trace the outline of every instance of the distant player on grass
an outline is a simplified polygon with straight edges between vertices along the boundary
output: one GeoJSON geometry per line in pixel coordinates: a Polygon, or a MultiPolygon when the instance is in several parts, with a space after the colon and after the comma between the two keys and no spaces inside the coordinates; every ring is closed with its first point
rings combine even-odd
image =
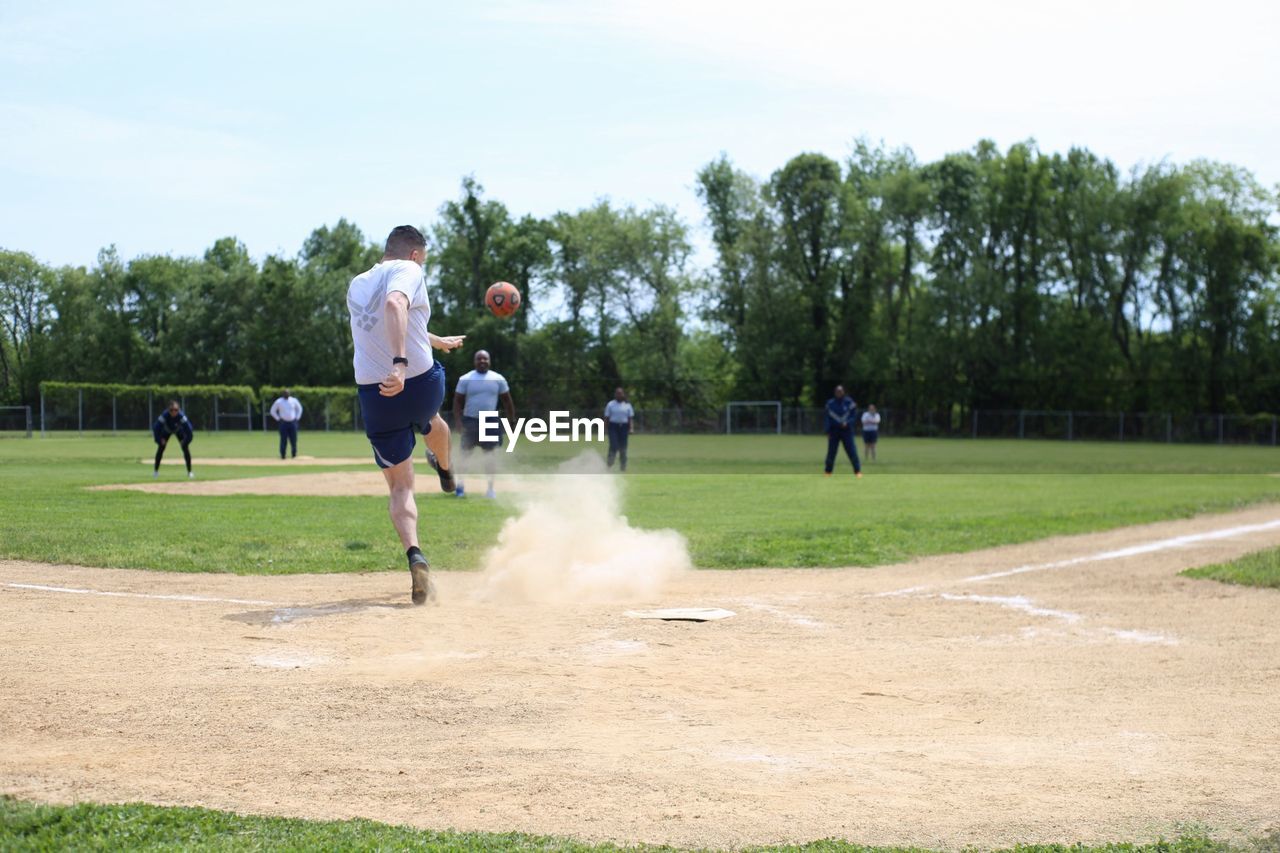
{"type": "Polygon", "coordinates": [[[297,453],[298,423],[303,411],[302,405],[298,399],[292,396],[290,389],[284,389],[282,394],[273,403],[269,411],[271,417],[276,420],[280,435],[280,458],[285,460],[287,444],[291,446],[291,456],[296,459],[297,453]]]}
{"type": "Polygon", "coordinates": [[[878,438],[878,433],[881,417],[874,404],[870,404],[861,418],[862,431],[864,444],[864,451],[869,461],[875,461],[878,438]]]}
{"type": "Polygon", "coordinates": [[[162,459],[170,437],[176,435],[182,450],[189,479],[193,479],[192,460],[189,448],[194,436],[194,428],[176,400],[172,400],[166,410],[162,412],[152,426],[153,437],[158,447],[155,456],[153,478],[157,478],[162,459]]]}
{"type": "MultiPolygon", "coordinates": [[[[495,464],[492,452],[501,446],[501,438],[486,442],[480,438],[480,416],[482,412],[496,412],[501,401],[509,423],[515,424],[515,407],[506,378],[490,368],[491,360],[488,351],[478,350],[473,359],[474,369],[459,378],[453,402],[454,423],[462,427],[461,446],[463,458],[469,460],[474,448],[478,446],[484,451],[485,467],[488,483],[486,498],[496,498],[494,487],[495,464]]],[[[459,478],[456,487],[456,497],[465,497],[464,482],[459,478]]],[[[460,474],[460,466],[455,464],[454,471],[460,474]]]]}
{"type": "Polygon", "coordinates": [[[828,449],[825,462],[825,475],[831,477],[839,446],[842,445],[853,465],[856,477],[861,478],[861,466],[854,442],[853,433],[853,424],[856,414],[856,404],[852,398],[846,395],[844,387],[839,385],[835,387],[833,397],[827,401],[825,411],[826,433],[828,437],[828,449]]]}
{"type": "Polygon", "coordinates": [[[448,351],[463,345],[463,336],[441,338],[427,331],[431,313],[423,267],[426,258],[425,237],[413,226],[398,226],[389,234],[381,262],[352,280],[347,296],[354,347],[354,370],[366,433],[390,491],[389,514],[406,554],[412,581],[412,602],[419,605],[434,595],[428,561],[419,547],[412,455],[416,444],[416,432],[421,432],[435,460],[442,490],[452,492],[455,488],[450,467],[450,432],[438,413],[445,392],[445,369],[433,358],[432,347],[448,351]]]}
{"type": "Polygon", "coordinates": [[[613,399],[606,404],[604,414],[607,425],[609,446],[606,465],[611,469],[617,456],[620,461],[620,471],[625,473],[627,466],[627,447],[633,426],[634,412],[632,405],[628,402],[623,387],[616,387],[613,399]]]}

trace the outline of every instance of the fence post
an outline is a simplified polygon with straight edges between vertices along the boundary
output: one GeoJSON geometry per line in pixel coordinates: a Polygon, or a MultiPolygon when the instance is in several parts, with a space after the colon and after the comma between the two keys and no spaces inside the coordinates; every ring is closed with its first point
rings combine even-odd
{"type": "Polygon", "coordinates": [[[1272,421],[1272,431],[1271,442],[1274,447],[1277,443],[1277,417],[1273,414],[1272,421]]]}
{"type": "Polygon", "coordinates": [[[1119,433],[1118,440],[1122,442],[1124,439],[1124,430],[1125,414],[1122,410],[1119,414],[1119,433]]]}
{"type": "Polygon", "coordinates": [[[1024,420],[1025,410],[1020,409],[1018,417],[1018,439],[1024,439],[1024,420]]]}
{"type": "Polygon", "coordinates": [[[83,434],[83,389],[78,387],[78,431],[82,437],[83,434]]]}
{"type": "Polygon", "coordinates": [[[43,388],[40,388],[40,411],[41,433],[42,438],[46,437],[45,403],[45,400],[43,388]]]}
{"type": "Polygon", "coordinates": [[[246,396],[245,400],[246,408],[245,414],[246,416],[246,430],[252,432],[253,428],[252,416],[250,399],[246,396]]]}
{"type": "Polygon", "coordinates": [[[1073,411],[1068,410],[1067,440],[1071,441],[1073,437],[1073,411]]]}
{"type": "Polygon", "coordinates": [[[26,406],[26,433],[28,438],[30,438],[32,434],[32,415],[30,406],[26,406]]]}
{"type": "Polygon", "coordinates": [[[153,392],[148,391],[148,427],[150,427],[152,422],[151,416],[153,408],[153,392]]]}
{"type": "Polygon", "coordinates": [[[219,395],[215,394],[214,397],[214,413],[215,417],[214,422],[214,432],[220,432],[220,420],[219,399],[219,395]]]}
{"type": "Polygon", "coordinates": [[[1223,435],[1224,417],[1221,413],[1218,416],[1218,442],[1220,445],[1224,443],[1223,440],[1223,435]]]}
{"type": "Polygon", "coordinates": [[[267,408],[265,399],[261,400],[262,422],[262,430],[265,434],[267,430],[267,408]]]}
{"type": "Polygon", "coordinates": [[[972,438],[976,440],[978,433],[978,410],[974,409],[972,412],[972,438]]]}
{"type": "Polygon", "coordinates": [[[112,396],[112,431],[113,437],[117,432],[117,398],[114,393],[112,396]]]}
{"type": "Polygon", "coordinates": [[[1166,443],[1172,443],[1172,417],[1171,413],[1166,413],[1166,443]]]}
{"type": "Polygon", "coordinates": [[[324,413],[325,421],[325,431],[326,433],[330,431],[330,401],[327,396],[325,399],[324,413]]]}

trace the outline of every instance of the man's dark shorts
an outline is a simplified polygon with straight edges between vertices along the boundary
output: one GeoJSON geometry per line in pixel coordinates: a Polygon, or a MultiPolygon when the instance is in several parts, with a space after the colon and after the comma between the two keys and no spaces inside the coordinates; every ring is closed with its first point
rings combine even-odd
{"type": "Polygon", "coordinates": [[[878,440],[878,430],[864,430],[863,434],[864,444],[876,444],[878,440]]]}
{"type": "Polygon", "coordinates": [[[358,394],[367,435],[372,446],[376,463],[382,468],[392,467],[412,457],[416,444],[416,433],[421,432],[425,437],[431,430],[431,420],[439,411],[445,392],[445,372],[442,364],[437,360],[427,372],[406,380],[402,392],[394,397],[381,397],[378,384],[358,385],[358,394]]]}
{"type": "Polygon", "coordinates": [[[480,421],[478,417],[471,417],[463,416],[462,423],[461,449],[468,452],[478,446],[486,452],[491,452],[501,447],[501,433],[502,427],[491,421],[490,436],[496,431],[499,437],[491,441],[482,441],[480,437],[480,421]]]}

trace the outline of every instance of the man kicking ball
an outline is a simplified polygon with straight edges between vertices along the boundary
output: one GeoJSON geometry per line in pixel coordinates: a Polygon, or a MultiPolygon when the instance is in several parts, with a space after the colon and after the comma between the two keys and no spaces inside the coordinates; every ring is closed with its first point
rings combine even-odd
{"type": "Polygon", "coordinates": [[[406,553],[412,580],[412,602],[418,606],[435,597],[428,561],[419,546],[412,454],[416,445],[416,433],[420,431],[437,462],[442,489],[452,493],[454,486],[450,465],[450,432],[438,413],[445,391],[444,367],[433,359],[432,347],[448,351],[463,345],[463,336],[441,338],[427,332],[431,313],[423,267],[426,258],[425,237],[413,226],[397,226],[389,235],[381,262],[352,280],[347,297],[354,347],[354,370],[366,433],[390,491],[389,515],[406,553]]]}

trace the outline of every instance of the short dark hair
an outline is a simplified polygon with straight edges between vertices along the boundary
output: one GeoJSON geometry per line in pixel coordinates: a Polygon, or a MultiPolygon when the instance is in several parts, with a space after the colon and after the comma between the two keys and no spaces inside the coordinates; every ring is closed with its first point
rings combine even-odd
{"type": "Polygon", "coordinates": [[[402,225],[394,228],[389,235],[386,242],[384,253],[387,257],[401,259],[407,258],[412,251],[425,249],[426,240],[423,234],[416,227],[408,225],[402,225]]]}

